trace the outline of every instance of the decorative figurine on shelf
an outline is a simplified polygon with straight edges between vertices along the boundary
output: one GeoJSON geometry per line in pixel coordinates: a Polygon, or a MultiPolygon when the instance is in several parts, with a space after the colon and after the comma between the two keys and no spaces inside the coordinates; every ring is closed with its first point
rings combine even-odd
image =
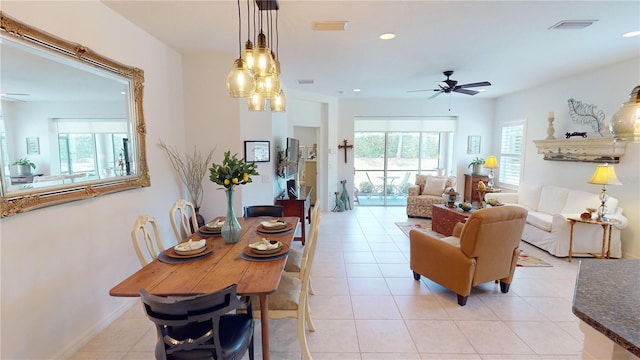
{"type": "Polygon", "coordinates": [[[555,138],[554,134],[555,130],[553,126],[554,117],[554,113],[553,112],[549,112],[548,115],[548,121],[547,136],[546,140],[551,140],[555,139],[555,138]]]}

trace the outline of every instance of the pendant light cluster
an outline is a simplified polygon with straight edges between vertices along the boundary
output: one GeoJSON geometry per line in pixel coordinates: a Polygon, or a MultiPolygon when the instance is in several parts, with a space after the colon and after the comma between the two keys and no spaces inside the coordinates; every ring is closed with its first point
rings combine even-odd
{"type": "Polygon", "coordinates": [[[271,111],[281,112],[286,110],[286,98],[280,84],[280,64],[276,56],[279,43],[278,38],[277,22],[279,6],[277,0],[247,0],[247,39],[244,50],[241,44],[241,21],[240,0],[237,0],[238,8],[238,40],[240,53],[239,58],[235,60],[233,68],[228,74],[226,83],[229,94],[233,97],[247,99],[249,110],[256,111],[265,111],[267,99],[269,100],[271,111]],[[251,40],[250,9],[250,3],[253,3],[253,37],[255,41],[257,29],[256,22],[259,22],[260,29],[257,38],[257,44],[255,48],[251,40]],[[273,17],[275,11],[275,24],[276,52],[271,51],[274,46],[272,29],[274,25],[273,17]],[[265,22],[268,28],[269,42],[263,28],[265,22]]]}

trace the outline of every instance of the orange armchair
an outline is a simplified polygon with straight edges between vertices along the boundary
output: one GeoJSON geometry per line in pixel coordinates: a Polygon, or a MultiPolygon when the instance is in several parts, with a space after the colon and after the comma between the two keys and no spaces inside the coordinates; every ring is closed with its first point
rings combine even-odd
{"type": "Polygon", "coordinates": [[[426,233],[415,230],[410,231],[410,266],[417,281],[422,275],[443,286],[457,293],[459,306],[464,306],[473,286],[495,280],[500,280],[500,288],[503,293],[507,293],[515,271],[521,238],[528,210],[514,206],[501,206],[474,211],[464,224],[457,224],[453,236],[438,239],[426,233]]]}

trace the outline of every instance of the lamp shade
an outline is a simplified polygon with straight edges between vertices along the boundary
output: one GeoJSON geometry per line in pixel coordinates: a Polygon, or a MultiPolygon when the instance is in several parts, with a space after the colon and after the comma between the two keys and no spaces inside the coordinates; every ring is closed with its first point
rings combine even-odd
{"type": "Polygon", "coordinates": [[[226,83],[228,92],[232,97],[240,98],[241,97],[247,97],[255,92],[256,84],[255,80],[253,76],[246,66],[245,61],[240,58],[235,60],[233,68],[228,74],[226,83]]]}
{"type": "Polygon", "coordinates": [[[616,175],[615,170],[613,166],[608,166],[608,164],[604,164],[602,165],[598,165],[592,177],[588,182],[592,184],[609,185],[623,185],[618,179],[616,175]]]}
{"type": "Polygon", "coordinates": [[[247,101],[249,110],[252,111],[264,111],[266,108],[266,99],[263,95],[258,93],[254,93],[249,97],[247,97],[247,101]]]}
{"type": "Polygon", "coordinates": [[[282,112],[286,111],[286,97],[283,91],[281,90],[280,89],[279,93],[274,96],[270,99],[270,103],[271,111],[276,112],[282,112]]]}
{"type": "Polygon", "coordinates": [[[621,107],[616,114],[613,115],[610,124],[610,132],[615,140],[640,142],[640,86],[636,86],[632,91],[627,102],[623,103],[621,107]]]}
{"type": "Polygon", "coordinates": [[[483,167],[489,169],[498,168],[498,164],[496,156],[488,156],[486,159],[484,164],[483,167]]]}

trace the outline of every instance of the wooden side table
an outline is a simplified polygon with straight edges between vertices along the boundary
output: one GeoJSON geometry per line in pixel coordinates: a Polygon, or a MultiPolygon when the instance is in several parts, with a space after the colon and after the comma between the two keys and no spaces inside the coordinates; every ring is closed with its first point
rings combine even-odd
{"type": "Polygon", "coordinates": [[[311,195],[312,187],[308,186],[301,186],[299,191],[298,198],[294,199],[286,198],[281,198],[276,200],[276,204],[284,206],[284,216],[295,216],[300,218],[301,230],[301,236],[293,238],[297,241],[301,241],[304,246],[306,238],[306,232],[305,219],[311,222],[310,211],[311,195]]]}
{"type": "Polygon", "coordinates": [[[465,222],[474,210],[464,211],[458,207],[450,208],[443,204],[434,204],[432,212],[432,230],[446,236],[451,236],[453,233],[453,229],[458,222],[465,222]]]}
{"type": "Polygon", "coordinates": [[[495,188],[493,189],[486,188],[484,189],[476,189],[479,200],[478,201],[478,209],[481,209],[485,207],[484,205],[485,203],[484,197],[486,193],[497,193],[502,191],[502,189],[495,188]]]}
{"type": "Polygon", "coordinates": [[[615,219],[601,220],[593,219],[589,219],[575,218],[571,217],[567,219],[570,223],[570,235],[569,252],[568,262],[572,262],[572,254],[588,254],[601,259],[605,258],[610,259],[611,231],[611,227],[616,224],[620,224],[620,221],[615,219]],[[573,234],[574,226],[576,222],[588,224],[601,225],[603,229],[602,244],[602,248],[600,253],[586,252],[573,252],[572,248],[573,244],[573,234]],[[605,244],[608,250],[605,253],[605,244]]]}

